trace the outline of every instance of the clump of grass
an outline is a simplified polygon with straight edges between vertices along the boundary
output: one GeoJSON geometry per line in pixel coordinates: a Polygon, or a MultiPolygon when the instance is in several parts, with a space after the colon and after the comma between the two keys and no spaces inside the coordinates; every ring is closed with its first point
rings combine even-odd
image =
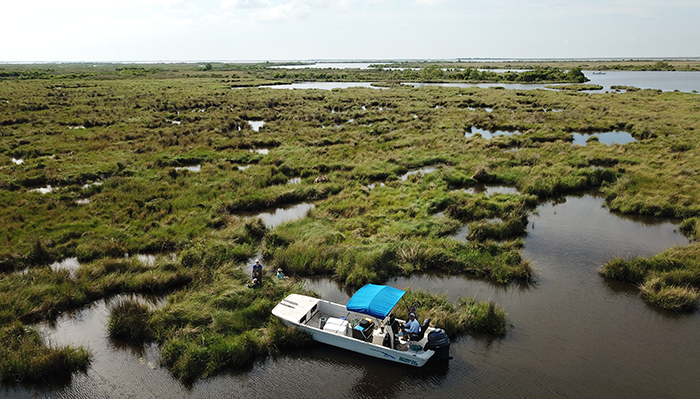
{"type": "Polygon", "coordinates": [[[154,337],[149,324],[150,314],[148,307],[134,299],[126,299],[119,301],[112,309],[108,321],[108,332],[111,337],[125,340],[131,342],[144,342],[154,337]]]}
{"type": "Polygon", "coordinates": [[[213,272],[210,278],[197,282],[196,286],[172,296],[168,305],[153,312],[150,322],[157,340],[162,346],[161,358],[164,365],[181,381],[190,383],[199,378],[213,375],[224,369],[246,367],[256,360],[274,351],[303,346],[309,338],[286,328],[277,321],[271,320],[271,309],[283,298],[291,292],[301,292],[301,285],[290,280],[263,278],[262,287],[252,289],[247,287],[248,276],[239,269],[226,263],[213,272]]]}
{"type": "Polygon", "coordinates": [[[648,266],[646,259],[639,257],[627,260],[620,257],[615,257],[604,264],[599,272],[604,276],[613,279],[640,285],[646,277],[648,266]]]}
{"type": "Polygon", "coordinates": [[[669,286],[663,283],[661,279],[657,278],[653,278],[648,280],[639,287],[643,298],[649,303],[663,309],[680,312],[684,312],[697,309],[700,299],[700,293],[697,289],[687,286],[682,287],[678,286],[669,286]]]}
{"type": "Polygon", "coordinates": [[[408,290],[404,298],[406,302],[414,305],[421,318],[431,317],[431,325],[444,329],[448,335],[453,337],[469,333],[484,333],[500,336],[506,335],[506,315],[504,309],[493,302],[478,301],[471,299],[460,298],[457,305],[448,302],[445,295],[435,295],[420,291],[408,290]]]}
{"type": "Polygon", "coordinates": [[[39,334],[34,328],[25,326],[19,322],[15,322],[0,328],[0,339],[3,343],[0,347],[0,380],[4,381],[45,383],[49,381],[64,380],[70,377],[73,372],[80,371],[86,371],[91,361],[91,355],[89,351],[82,347],[75,348],[71,346],[56,347],[46,346],[39,334]]]}
{"type": "Polygon", "coordinates": [[[551,89],[561,90],[568,91],[575,91],[598,90],[602,90],[604,86],[593,84],[569,84],[567,85],[547,85],[544,87],[551,89]]]}
{"type": "Polygon", "coordinates": [[[631,259],[615,258],[605,263],[600,271],[603,276],[635,284],[639,286],[642,298],[649,303],[660,308],[677,311],[690,311],[696,309],[700,300],[700,244],[694,243],[686,247],[673,247],[648,259],[639,257],[631,259]]]}

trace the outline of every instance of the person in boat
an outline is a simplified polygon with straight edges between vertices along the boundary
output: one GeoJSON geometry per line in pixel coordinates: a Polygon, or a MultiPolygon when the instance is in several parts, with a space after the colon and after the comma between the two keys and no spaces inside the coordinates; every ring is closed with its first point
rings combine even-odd
{"type": "Polygon", "coordinates": [[[277,271],[277,277],[280,279],[289,279],[289,277],[284,274],[282,268],[278,268],[277,271]]]}
{"type": "Polygon", "coordinates": [[[405,335],[407,339],[410,338],[410,335],[419,333],[420,329],[420,325],[418,321],[416,319],[416,315],[413,311],[409,315],[409,320],[404,324],[403,329],[406,333],[405,335]]]}

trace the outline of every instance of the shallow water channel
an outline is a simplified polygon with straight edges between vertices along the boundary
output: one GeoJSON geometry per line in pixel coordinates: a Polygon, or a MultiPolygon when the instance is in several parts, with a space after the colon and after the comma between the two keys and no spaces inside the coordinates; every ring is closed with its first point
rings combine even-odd
{"type": "MultiPolygon", "coordinates": [[[[619,216],[602,207],[602,198],[587,194],[568,197],[539,206],[537,215],[530,216],[523,257],[533,260],[539,280],[532,286],[511,285],[501,286],[468,277],[426,275],[390,280],[389,284],[399,288],[421,289],[446,294],[451,301],[463,296],[495,301],[505,308],[512,326],[505,337],[469,336],[453,341],[451,353],[454,357],[446,367],[428,367],[421,370],[390,364],[318,344],[301,352],[274,356],[257,363],[250,369],[221,375],[198,382],[192,387],[184,387],[157,364],[158,350],[151,346],[139,350],[118,347],[105,336],[106,310],[98,305],[59,322],[51,337],[57,343],[85,344],[93,349],[95,360],[87,374],[76,374],[71,385],[40,391],[2,388],[0,396],[80,398],[87,397],[194,398],[344,397],[348,398],[389,397],[557,398],[561,397],[634,398],[694,398],[700,390],[697,361],[700,357],[700,313],[681,315],[656,310],[643,303],[635,287],[604,279],[598,273],[600,265],[615,256],[649,256],[674,245],[686,245],[689,241],[678,233],[672,221],[649,218],[619,216]]],[[[328,279],[307,280],[307,287],[316,290],[326,299],[343,302],[352,294],[328,279]]]]}

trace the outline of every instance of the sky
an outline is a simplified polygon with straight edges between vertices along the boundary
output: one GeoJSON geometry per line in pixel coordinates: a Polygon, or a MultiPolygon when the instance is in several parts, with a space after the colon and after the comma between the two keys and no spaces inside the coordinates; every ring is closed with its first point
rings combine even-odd
{"type": "Polygon", "coordinates": [[[121,62],[351,60],[494,58],[671,58],[700,56],[700,0],[341,0],[3,0],[0,6],[0,62],[121,62]]]}

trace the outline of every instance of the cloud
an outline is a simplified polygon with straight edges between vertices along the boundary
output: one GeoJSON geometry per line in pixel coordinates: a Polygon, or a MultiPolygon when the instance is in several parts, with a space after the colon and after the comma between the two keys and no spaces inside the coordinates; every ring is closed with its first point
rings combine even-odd
{"type": "MultiPolygon", "coordinates": [[[[357,0],[293,0],[276,6],[269,6],[249,13],[250,20],[260,22],[270,22],[274,23],[289,20],[305,19],[320,15],[323,13],[332,13],[336,11],[344,12],[357,3],[357,0]]],[[[226,1],[246,1],[244,0],[223,0],[226,1]]],[[[261,0],[251,0],[255,2],[261,0]]]]}
{"type": "Polygon", "coordinates": [[[265,0],[223,0],[221,4],[221,9],[236,8],[265,8],[270,6],[269,2],[265,0]]]}
{"type": "Polygon", "coordinates": [[[414,4],[423,5],[433,5],[445,2],[445,0],[415,0],[414,3],[414,4]]]}
{"type": "Polygon", "coordinates": [[[249,15],[252,20],[262,22],[280,22],[292,19],[302,19],[307,17],[312,13],[312,9],[302,1],[291,0],[293,1],[285,4],[281,4],[275,7],[268,7],[264,9],[250,13],[249,15]]]}
{"type": "Polygon", "coordinates": [[[383,6],[392,4],[394,0],[367,0],[365,3],[366,6],[375,7],[383,6]]]}

